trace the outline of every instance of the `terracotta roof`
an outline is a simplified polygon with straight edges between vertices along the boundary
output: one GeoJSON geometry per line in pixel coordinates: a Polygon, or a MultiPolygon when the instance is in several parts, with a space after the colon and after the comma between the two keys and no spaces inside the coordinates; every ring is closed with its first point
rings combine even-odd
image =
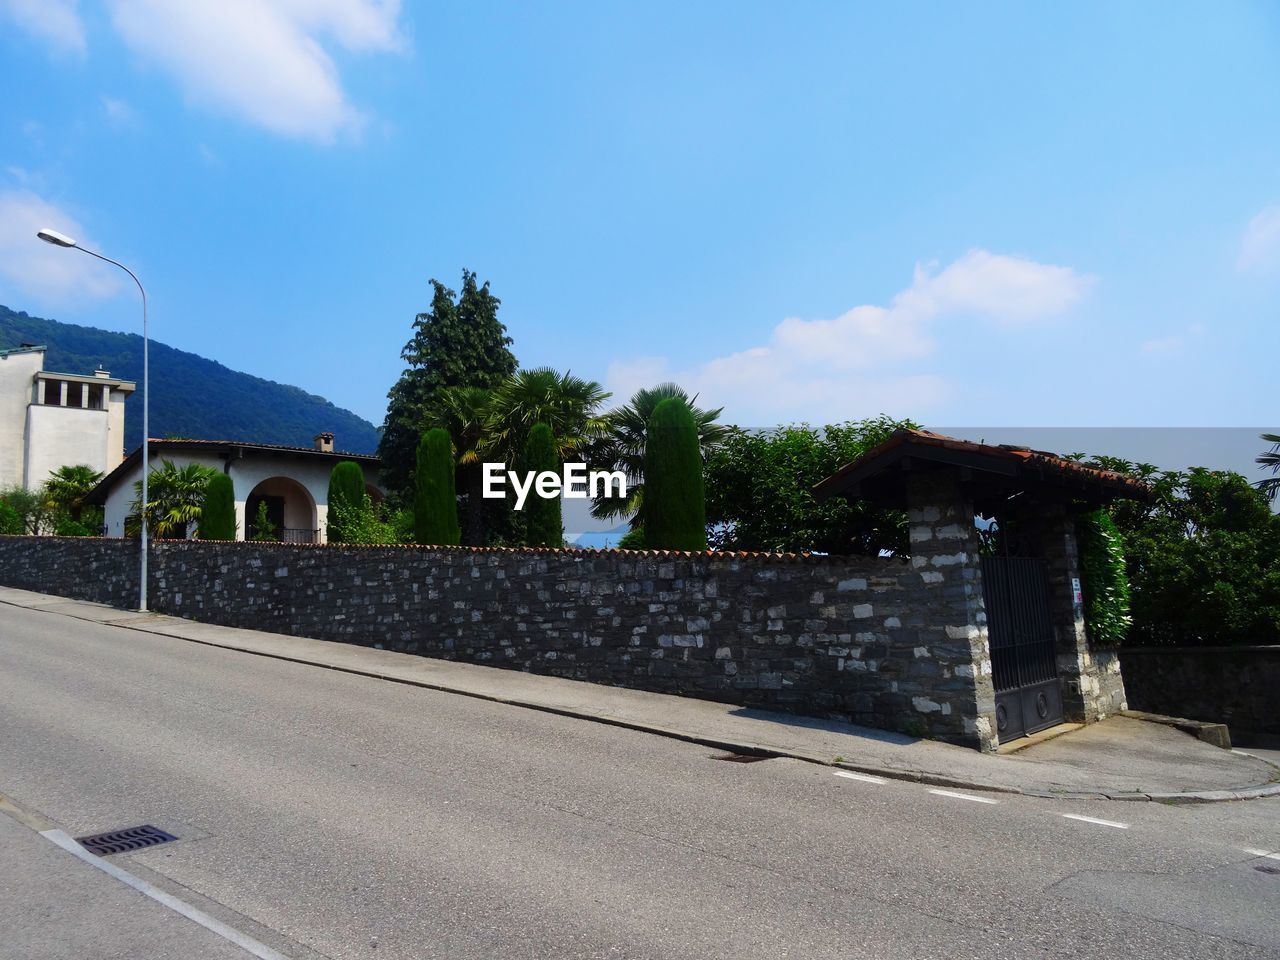
{"type": "MultiPolygon", "coordinates": [[[[268,454],[306,455],[333,460],[348,460],[371,465],[378,465],[381,461],[376,455],[351,453],[343,451],[322,451],[311,447],[291,446],[239,441],[174,438],[151,438],[148,445],[152,454],[163,456],[165,451],[191,450],[215,452],[221,449],[227,454],[238,451],[268,454]]],[[[85,498],[85,502],[91,504],[102,504],[117,480],[141,460],[141,445],[138,446],[120,464],[107,474],[85,498]]]]}
{"type": "Polygon", "coordinates": [[[1110,498],[1148,499],[1151,495],[1150,486],[1123,473],[1101,469],[1048,452],[1009,444],[993,445],[960,439],[924,430],[902,428],[895,431],[890,438],[867,452],[815,486],[812,491],[819,500],[842,494],[852,486],[882,475],[889,469],[909,457],[967,467],[1011,478],[1009,482],[1077,481],[1090,485],[1110,498]]]}

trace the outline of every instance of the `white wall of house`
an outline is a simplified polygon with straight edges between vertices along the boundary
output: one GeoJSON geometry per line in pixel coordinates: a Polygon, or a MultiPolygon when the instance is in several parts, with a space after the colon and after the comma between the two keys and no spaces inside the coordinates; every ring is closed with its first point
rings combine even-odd
{"type": "Polygon", "coordinates": [[[104,372],[86,375],[48,373],[43,370],[45,355],[44,348],[0,352],[0,487],[18,485],[33,489],[46,482],[50,473],[62,467],[83,464],[105,474],[123,461],[125,401],[135,386],[129,382],[112,379],[104,372]]]}
{"type": "MultiPolygon", "coordinates": [[[[326,458],[309,458],[286,454],[277,455],[262,451],[226,462],[219,456],[173,451],[151,452],[152,469],[160,468],[162,460],[170,460],[180,468],[195,462],[226,473],[232,478],[237,524],[237,539],[244,540],[248,526],[247,503],[253,494],[285,497],[285,527],[297,530],[319,530],[319,541],[327,540],[327,494],[330,474],[337,461],[326,458]]],[[[125,519],[135,498],[133,484],[141,478],[140,465],[136,465],[115,480],[106,500],[105,511],[106,536],[123,537],[125,519]]],[[[361,463],[367,485],[378,491],[377,467],[361,463]]]]}
{"type": "Polygon", "coordinates": [[[27,408],[32,401],[34,376],[43,368],[44,351],[17,351],[0,354],[0,488],[24,485],[25,479],[27,408]]]}

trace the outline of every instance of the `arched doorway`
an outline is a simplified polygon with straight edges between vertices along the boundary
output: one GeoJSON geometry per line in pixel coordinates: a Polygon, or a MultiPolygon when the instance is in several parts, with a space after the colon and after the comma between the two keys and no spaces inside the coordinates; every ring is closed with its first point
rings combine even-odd
{"type": "Polygon", "coordinates": [[[311,495],[303,485],[288,477],[276,476],[262,481],[255,486],[246,501],[246,539],[272,540],[297,543],[319,543],[319,534],[316,505],[311,495]],[[264,504],[266,524],[260,525],[258,521],[264,504]]]}

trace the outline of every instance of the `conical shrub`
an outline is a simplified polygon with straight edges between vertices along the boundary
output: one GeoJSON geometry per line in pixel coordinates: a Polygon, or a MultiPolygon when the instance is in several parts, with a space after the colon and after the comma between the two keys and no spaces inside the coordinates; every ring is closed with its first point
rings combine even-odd
{"type": "Polygon", "coordinates": [[[689,404],[677,397],[671,397],[656,405],[647,424],[644,465],[644,495],[642,514],[645,547],[652,549],[670,549],[698,551],[707,549],[705,501],[701,453],[697,427],[689,404]]]}
{"type": "Polygon", "coordinates": [[[226,541],[235,540],[237,531],[233,482],[228,474],[220,472],[210,478],[206,486],[198,527],[198,537],[203,540],[213,540],[226,541]]]}
{"type": "Polygon", "coordinates": [[[414,513],[415,541],[420,544],[455,545],[460,542],[460,531],[455,484],[455,466],[450,436],[444,428],[434,428],[421,436],[416,454],[414,513]]]}
{"type": "Polygon", "coordinates": [[[331,472],[327,497],[328,510],[327,539],[331,542],[338,543],[346,541],[340,516],[356,518],[364,508],[366,485],[363,471],[359,465],[351,461],[343,461],[336,464],[331,472]]]}
{"type": "MultiPolygon", "coordinates": [[[[563,547],[564,539],[561,501],[559,497],[543,498],[538,496],[535,488],[530,493],[525,505],[525,541],[528,546],[563,547]]],[[[523,468],[535,475],[544,471],[559,472],[560,464],[552,431],[546,424],[538,423],[530,430],[525,443],[523,454],[523,468]]]]}

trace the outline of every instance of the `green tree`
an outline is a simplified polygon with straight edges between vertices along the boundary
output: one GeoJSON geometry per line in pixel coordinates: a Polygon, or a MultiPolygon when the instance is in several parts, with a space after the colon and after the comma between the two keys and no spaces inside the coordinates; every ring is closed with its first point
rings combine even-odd
{"type": "MultiPolygon", "coordinates": [[[[198,527],[198,537],[203,540],[231,541],[236,539],[237,528],[235,508],[233,483],[229,475],[219,472],[210,478],[205,490],[205,495],[198,527]]],[[[264,501],[259,503],[260,511],[266,506],[264,501]]]]}
{"type": "Polygon", "coordinates": [[[416,447],[423,428],[427,426],[441,390],[448,387],[492,388],[516,371],[517,363],[509,348],[512,342],[498,316],[500,300],[490,292],[488,283],[477,285],[475,273],[464,269],[461,296],[432,278],[433,295],[430,310],[415,317],[413,334],[400,355],[409,364],[388,395],[389,404],[378,453],[382,459],[383,481],[390,494],[400,502],[408,502],[412,497],[416,447]]]}
{"type": "Polygon", "coordinates": [[[402,538],[398,535],[397,521],[384,521],[367,491],[357,504],[351,504],[343,500],[330,509],[332,521],[341,527],[344,538],[342,542],[355,545],[384,545],[402,542],[402,538]]]}
{"type": "Polygon", "coordinates": [[[1270,469],[1273,475],[1256,483],[1256,487],[1267,500],[1274,501],[1280,493],[1280,434],[1263,433],[1261,439],[1272,444],[1272,448],[1256,458],[1256,462],[1265,469],[1270,469]]]}
{"type": "Polygon", "coordinates": [[[444,545],[457,545],[460,539],[455,482],[455,470],[451,438],[445,429],[437,427],[422,435],[416,457],[414,513],[416,541],[421,544],[444,545]]]}
{"type": "Polygon", "coordinates": [[[26,532],[22,519],[15,509],[2,499],[0,499],[0,535],[20,535],[26,532]]]}
{"type": "Polygon", "coordinates": [[[1280,517],[1273,513],[1263,494],[1240,474],[1198,467],[1183,471],[1159,471],[1155,466],[1102,456],[1089,461],[1105,469],[1126,473],[1150,484],[1154,496],[1148,501],[1117,501],[1107,509],[1123,536],[1133,621],[1126,643],[1135,646],[1167,645],[1196,646],[1276,643],[1280,638],[1280,517]]]}
{"type": "Polygon", "coordinates": [[[19,532],[28,535],[39,535],[48,532],[54,523],[55,515],[50,505],[50,500],[43,487],[31,491],[21,486],[16,486],[0,491],[0,501],[7,505],[17,517],[21,528],[19,532]]]}
{"type": "MultiPolygon", "coordinates": [[[[197,524],[201,517],[207,483],[218,472],[212,468],[194,463],[179,468],[173,461],[163,460],[161,467],[152,469],[148,477],[148,493],[147,518],[149,535],[159,538],[185,538],[193,524],[197,524]]],[[[131,535],[138,535],[140,527],[142,484],[140,480],[134,483],[135,499],[131,505],[131,515],[126,522],[126,531],[131,535]]]]}
{"type": "Polygon", "coordinates": [[[1082,574],[1086,627],[1091,644],[1098,648],[1118,647],[1124,640],[1132,623],[1129,585],[1122,535],[1106,510],[1096,510],[1080,517],[1076,523],[1082,574]]]}
{"type": "Polygon", "coordinates": [[[647,425],[644,470],[646,489],[643,520],[646,546],[657,549],[705,550],[708,546],[703,475],[703,465],[696,422],[688,403],[677,397],[671,397],[657,403],[647,425]]]}
{"type": "Polygon", "coordinates": [[[663,383],[654,387],[638,390],[627,404],[604,415],[603,435],[589,445],[587,456],[593,468],[623,472],[628,479],[626,496],[620,496],[611,488],[612,495],[595,499],[591,508],[592,517],[603,520],[630,517],[633,528],[641,526],[644,489],[643,469],[648,422],[657,404],[666,399],[674,397],[688,404],[693,415],[704,460],[715,447],[727,436],[732,428],[717,422],[722,408],[706,410],[697,407],[684,389],[673,383],[663,383]]]}
{"type": "Polygon", "coordinates": [[[462,495],[465,507],[466,525],[463,541],[469,545],[482,546],[487,544],[491,530],[503,527],[511,508],[504,501],[483,499],[482,448],[486,442],[492,391],[477,387],[448,387],[440,390],[429,413],[429,422],[448,431],[456,456],[456,488],[462,495]]]}
{"type": "Polygon", "coordinates": [[[881,417],[814,428],[806,424],[787,425],[764,431],[748,431],[733,427],[708,457],[705,469],[710,543],[718,549],[761,551],[813,551],[834,554],[879,555],[885,551],[902,556],[907,550],[907,525],[905,512],[885,509],[866,502],[834,498],[819,503],[813,496],[812,487],[887,438],[899,427],[916,427],[915,423],[881,417]]]}
{"type": "Polygon", "coordinates": [[[328,541],[336,543],[347,541],[345,522],[357,516],[361,510],[367,490],[363,471],[354,461],[341,461],[333,467],[328,485],[327,500],[329,515],[327,525],[328,541]]]}
{"type": "Polygon", "coordinates": [[[53,510],[57,513],[63,514],[79,522],[84,499],[97,485],[104,475],[87,465],[68,465],[51,472],[45,483],[46,496],[53,510]]]}
{"type": "MultiPolygon", "coordinates": [[[[542,498],[534,488],[530,493],[525,505],[525,541],[527,546],[560,547],[565,543],[560,496],[542,498]]],[[[536,475],[544,471],[559,472],[561,464],[557,452],[556,442],[551,430],[546,424],[537,423],[528,431],[522,458],[522,468],[536,475]]]]}
{"type": "Polygon", "coordinates": [[[267,504],[265,500],[259,500],[255,516],[250,525],[249,540],[256,542],[275,542],[279,540],[279,532],[275,524],[271,521],[267,504]]]}
{"type": "Polygon", "coordinates": [[[590,441],[599,436],[605,424],[599,408],[610,396],[600,384],[546,367],[521,370],[506,379],[495,389],[489,406],[485,440],[481,447],[485,455],[500,457],[508,463],[518,462],[530,430],[538,423],[546,425],[554,437],[559,459],[566,460],[583,455],[590,441]]]}

